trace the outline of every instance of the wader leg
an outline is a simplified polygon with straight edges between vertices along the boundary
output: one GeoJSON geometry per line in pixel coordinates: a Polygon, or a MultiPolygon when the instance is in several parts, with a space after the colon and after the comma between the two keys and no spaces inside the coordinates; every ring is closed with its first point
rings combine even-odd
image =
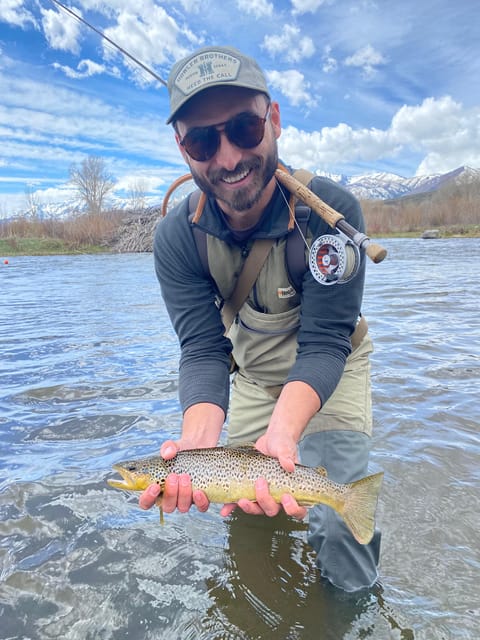
{"type": "MultiPolygon", "coordinates": [[[[372,541],[367,545],[361,545],[353,537],[341,518],[330,508],[324,505],[319,505],[309,509],[309,528],[308,541],[317,553],[317,564],[322,576],[327,579],[335,586],[349,592],[373,586],[378,577],[377,567],[380,549],[380,532],[376,530],[372,541]]],[[[324,431],[305,436],[299,443],[300,458],[302,463],[311,466],[322,466],[326,468],[329,479],[339,483],[347,483],[368,475],[368,461],[370,446],[370,437],[362,433],[351,431],[324,431]]]]}

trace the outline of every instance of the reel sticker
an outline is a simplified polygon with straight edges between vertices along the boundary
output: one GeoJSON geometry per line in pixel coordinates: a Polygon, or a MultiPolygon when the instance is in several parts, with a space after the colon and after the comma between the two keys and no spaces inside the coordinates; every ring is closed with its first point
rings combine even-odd
{"type": "Polygon", "coordinates": [[[342,234],[336,235],[327,235],[321,236],[314,241],[310,249],[309,256],[309,267],[312,274],[316,281],[323,285],[342,284],[346,283],[357,273],[360,263],[360,253],[358,249],[347,237],[342,234]]]}

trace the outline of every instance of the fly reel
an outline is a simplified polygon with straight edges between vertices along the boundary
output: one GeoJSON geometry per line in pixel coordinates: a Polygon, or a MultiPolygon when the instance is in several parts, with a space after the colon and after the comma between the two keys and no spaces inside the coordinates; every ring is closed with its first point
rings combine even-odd
{"type": "Polygon", "coordinates": [[[351,280],[357,274],[360,264],[360,252],[358,248],[347,236],[340,232],[338,235],[324,235],[317,238],[312,244],[309,254],[309,267],[312,274],[316,281],[323,285],[344,284],[351,280]]]}

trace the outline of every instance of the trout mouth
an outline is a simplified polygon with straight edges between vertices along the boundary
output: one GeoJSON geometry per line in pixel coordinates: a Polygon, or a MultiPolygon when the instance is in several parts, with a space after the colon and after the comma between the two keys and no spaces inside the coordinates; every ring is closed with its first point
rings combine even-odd
{"type": "Polygon", "coordinates": [[[129,490],[140,491],[145,489],[150,483],[146,474],[133,473],[120,464],[113,465],[113,469],[121,476],[122,480],[114,479],[107,479],[108,485],[114,488],[125,490],[129,490]]]}

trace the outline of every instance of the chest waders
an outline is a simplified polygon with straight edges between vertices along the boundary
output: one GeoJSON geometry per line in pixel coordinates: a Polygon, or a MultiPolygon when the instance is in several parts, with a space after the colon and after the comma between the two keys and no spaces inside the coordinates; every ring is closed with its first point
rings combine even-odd
{"type": "MultiPolygon", "coordinates": [[[[193,223],[192,227],[198,252],[205,271],[213,280],[218,291],[218,298],[227,334],[233,345],[234,376],[229,420],[229,442],[254,441],[265,431],[275,404],[289,371],[295,362],[297,350],[297,334],[300,324],[301,281],[307,268],[308,253],[303,239],[308,236],[309,208],[297,203],[294,212],[302,232],[295,226],[290,234],[269,242],[265,248],[242,290],[242,279],[255,242],[242,247],[228,244],[214,236],[206,233],[193,223]]],[[[337,429],[358,431],[370,435],[372,426],[370,394],[370,366],[368,357],[372,350],[366,322],[362,315],[351,338],[353,351],[347,359],[344,372],[333,394],[309,423],[304,435],[319,431],[337,429]]],[[[200,192],[193,192],[189,202],[191,218],[201,215],[202,204],[200,192]]]]}

